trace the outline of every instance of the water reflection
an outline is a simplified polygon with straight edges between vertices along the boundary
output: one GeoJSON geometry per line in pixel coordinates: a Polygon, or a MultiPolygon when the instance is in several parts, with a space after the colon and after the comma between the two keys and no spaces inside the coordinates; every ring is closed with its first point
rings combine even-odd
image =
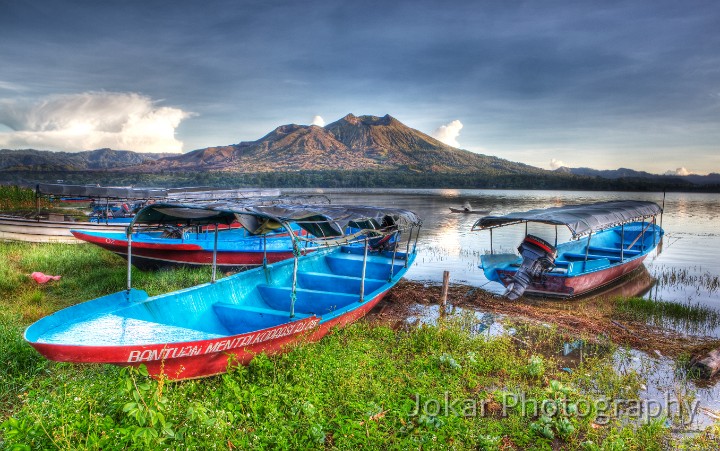
{"type": "MultiPolygon", "coordinates": [[[[488,232],[471,232],[470,228],[478,216],[450,213],[449,208],[468,202],[477,210],[490,210],[492,214],[503,214],[535,208],[544,208],[570,204],[626,199],[648,200],[662,204],[663,193],[638,193],[570,191],[474,190],[441,189],[435,190],[368,189],[346,190],[285,190],[289,192],[309,192],[326,194],[334,202],[401,207],[416,211],[424,221],[416,263],[406,275],[411,280],[441,283],[443,270],[451,271],[451,283],[462,283],[480,287],[501,294],[505,289],[498,284],[490,283],[478,267],[480,255],[490,250],[490,237],[488,232]]],[[[652,277],[662,279],[666,273],[685,271],[689,277],[677,278],[673,283],[656,285],[653,290],[653,298],[681,302],[700,302],[720,309],[720,296],[698,280],[708,274],[713,277],[720,274],[720,236],[714,224],[720,214],[720,197],[715,194],[687,193],[667,193],[662,223],[666,232],[662,252],[652,252],[644,263],[652,277]]],[[[493,234],[494,251],[514,251],[524,234],[524,226],[497,229],[493,234]]],[[[531,232],[544,234],[552,243],[555,239],[554,227],[531,232]]],[[[566,240],[569,234],[565,228],[558,228],[559,242],[566,240]]]]}

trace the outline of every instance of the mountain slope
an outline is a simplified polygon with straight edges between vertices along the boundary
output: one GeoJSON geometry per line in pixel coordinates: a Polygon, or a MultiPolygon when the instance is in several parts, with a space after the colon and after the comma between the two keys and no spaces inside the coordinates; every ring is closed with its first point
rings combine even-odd
{"type": "Polygon", "coordinates": [[[466,173],[488,171],[507,173],[545,173],[549,172],[531,166],[461,150],[447,145],[417,130],[410,128],[391,116],[355,116],[350,114],[323,127],[291,124],[280,126],[257,141],[240,143],[235,145],[200,149],[181,155],[144,163],[131,169],[140,172],[203,170],[238,172],[244,173],[273,171],[288,172],[307,170],[395,170],[453,172],[466,173]]]}
{"type": "Polygon", "coordinates": [[[30,170],[100,170],[130,167],[161,158],[169,154],[145,153],[138,153],[130,151],[105,149],[100,149],[75,153],[71,152],[57,152],[28,149],[18,150],[0,149],[0,170],[5,171],[30,170]]]}
{"type": "Polygon", "coordinates": [[[665,174],[654,174],[643,171],[638,171],[626,168],[620,168],[616,170],[600,170],[584,167],[577,168],[561,167],[555,170],[557,173],[571,174],[580,176],[597,177],[608,179],[644,179],[654,181],[661,181],[676,180],[697,185],[716,185],[720,184],[720,174],[712,173],[705,175],[691,174],[687,175],[665,174]]]}

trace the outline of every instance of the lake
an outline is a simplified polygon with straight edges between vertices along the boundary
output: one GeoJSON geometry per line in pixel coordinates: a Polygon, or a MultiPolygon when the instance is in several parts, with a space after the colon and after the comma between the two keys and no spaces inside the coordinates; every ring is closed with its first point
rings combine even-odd
{"type": "MultiPolygon", "coordinates": [[[[451,213],[449,207],[459,208],[468,201],[474,210],[488,210],[494,215],[562,205],[625,199],[648,200],[663,205],[663,193],[566,191],[415,189],[335,189],[293,190],[283,189],[284,193],[311,193],[324,194],[335,204],[345,203],[396,207],[414,210],[423,220],[416,263],[407,274],[407,278],[416,281],[440,283],[444,269],[450,271],[450,282],[475,286],[500,294],[505,289],[498,284],[487,280],[478,265],[480,256],[490,250],[490,235],[488,231],[472,232],[471,227],[480,216],[472,214],[451,213]]],[[[662,245],[645,260],[646,269],[655,281],[646,278],[648,283],[629,282],[622,293],[684,303],[700,303],[720,309],[720,234],[717,223],[720,212],[720,195],[699,193],[667,193],[662,223],[665,233],[662,245]]],[[[493,243],[495,251],[509,251],[516,248],[525,234],[524,224],[494,230],[493,243]]],[[[554,241],[555,227],[530,224],[530,232],[554,241]]],[[[558,228],[560,243],[571,236],[565,227],[558,228]]]]}

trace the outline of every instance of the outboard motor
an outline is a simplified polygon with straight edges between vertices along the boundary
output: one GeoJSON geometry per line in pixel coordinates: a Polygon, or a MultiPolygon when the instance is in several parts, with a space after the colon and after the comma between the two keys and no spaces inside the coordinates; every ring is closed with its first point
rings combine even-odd
{"type": "Polygon", "coordinates": [[[533,235],[527,235],[518,248],[518,250],[523,259],[520,267],[508,285],[504,296],[511,300],[516,300],[522,295],[532,280],[536,280],[541,277],[543,273],[547,272],[553,268],[556,255],[556,248],[540,238],[533,235]]]}

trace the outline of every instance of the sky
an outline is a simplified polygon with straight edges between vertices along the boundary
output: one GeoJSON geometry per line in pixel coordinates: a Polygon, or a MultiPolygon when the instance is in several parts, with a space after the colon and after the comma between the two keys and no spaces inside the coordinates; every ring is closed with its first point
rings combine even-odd
{"type": "Polygon", "coordinates": [[[348,114],[390,116],[459,148],[551,169],[561,166],[613,169],[624,167],[656,173],[720,173],[720,4],[716,1],[639,0],[635,1],[523,1],[503,0],[449,1],[183,0],[161,1],[145,0],[0,0],[0,148],[78,151],[106,147],[148,152],[177,152],[257,140],[281,124],[328,124],[348,114]]]}

